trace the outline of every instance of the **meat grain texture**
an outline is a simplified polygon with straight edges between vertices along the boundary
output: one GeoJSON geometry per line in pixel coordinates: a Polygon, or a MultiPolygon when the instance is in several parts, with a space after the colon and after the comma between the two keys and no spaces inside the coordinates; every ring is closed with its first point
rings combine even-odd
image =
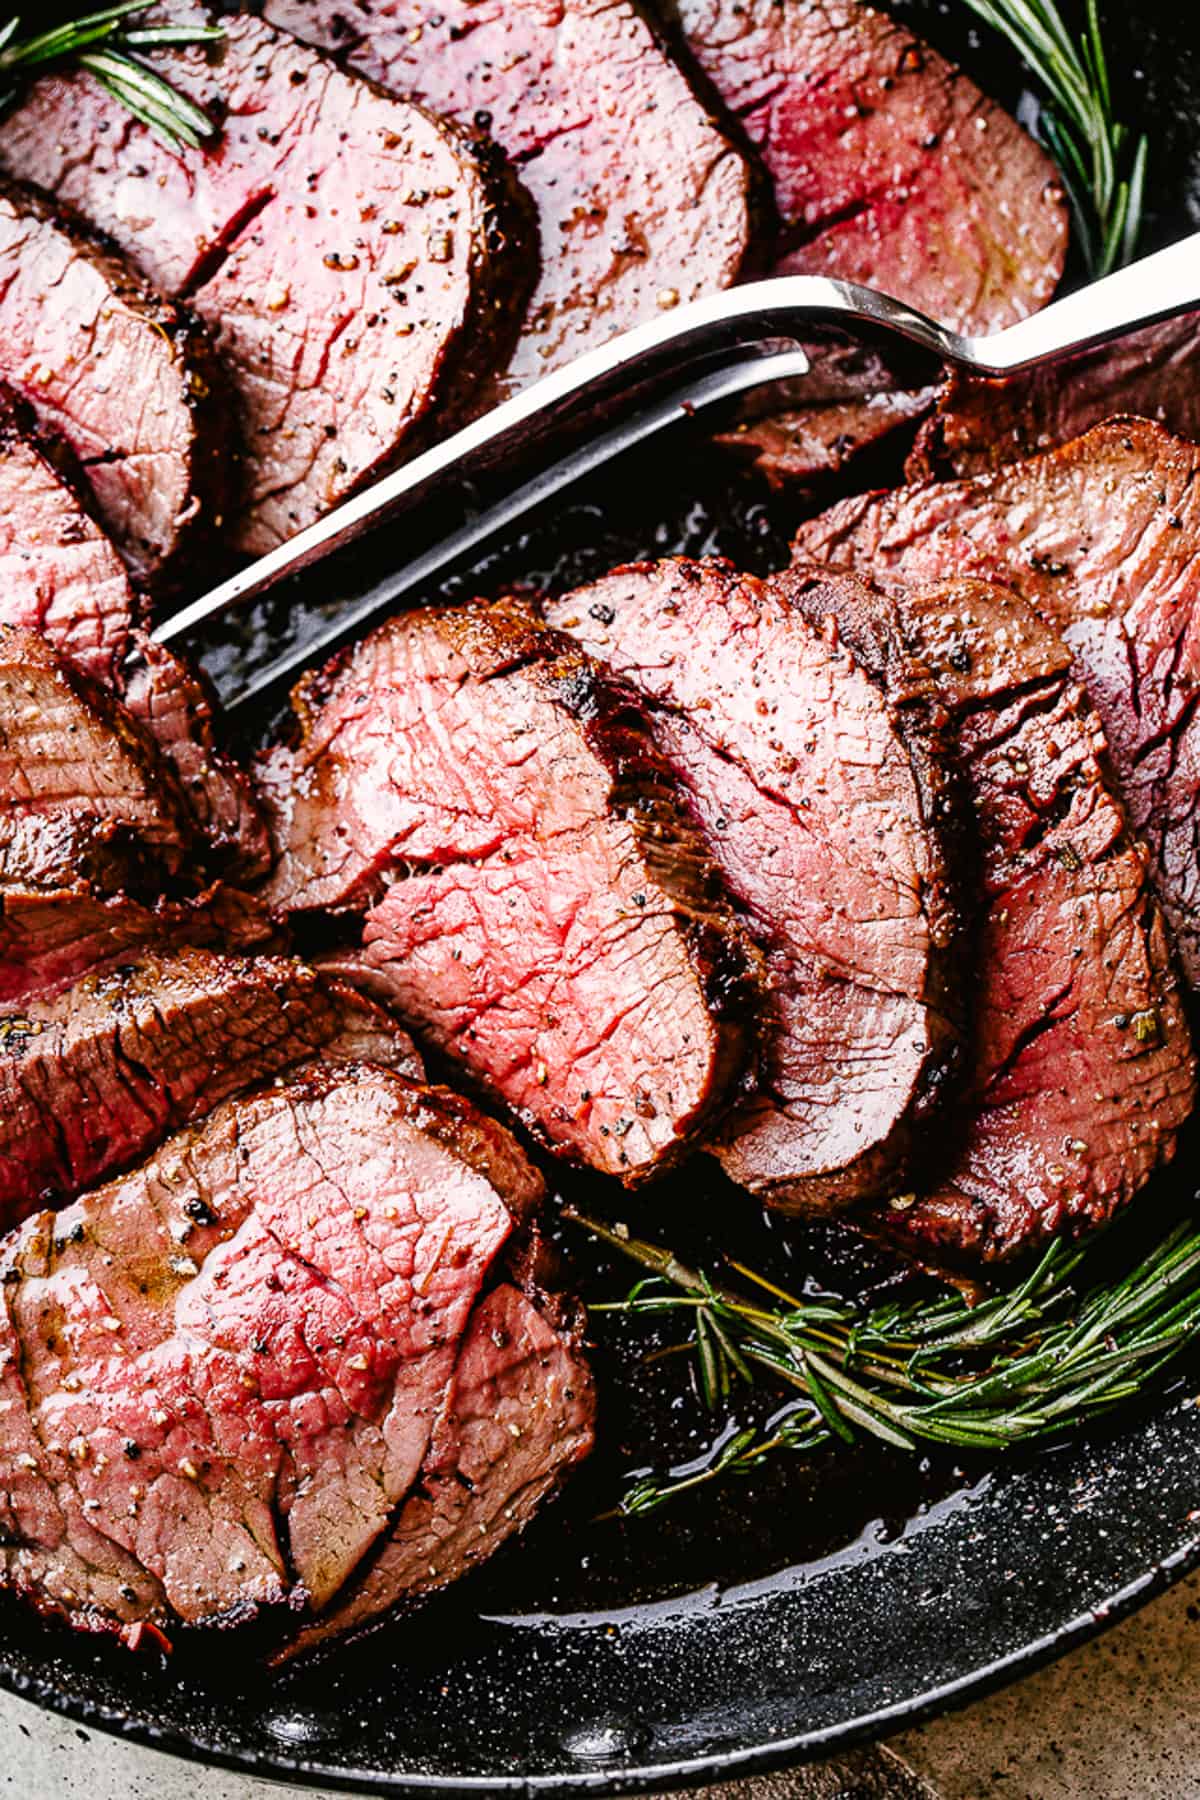
{"type": "Polygon", "coordinates": [[[952,801],[935,732],[899,730],[887,703],[844,650],[826,642],[776,585],[735,574],[726,564],[678,560],[630,566],[547,606],[548,617],[611,667],[650,710],[655,740],[687,798],[698,829],[767,961],[771,989],[759,1092],[738,1107],[715,1135],[715,1149],[730,1176],[780,1207],[827,1211],[902,1182],[914,1134],[934,1117],[959,1051],[951,965],[958,924],[951,867],[952,801]]]}
{"type": "Polygon", "coordinates": [[[148,732],[184,792],[190,814],[205,838],[205,857],[220,871],[248,880],[264,873],[270,859],[265,829],[243,770],[219,749],[213,708],[202,680],[168,650],[151,642],[140,624],[144,608],[116,551],[85,505],[69,470],[63,468],[60,447],[32,433],[30,412],[0,388],[0,624],[36,631],[85,675],[121,696],[136,725],[148,732]]]}
{"type": "Polygon", "coordinates": [[[503,1539],[522,1529],[591,1445],[593,1390],[573,1330],[564,1328],[557,1308],[540,1295],[532,1297],[505,1280],[482,1298],[465,1333],[441,1419],[417,1490],[406,1500],[383,1548],[324,1617],[301,1630],[293,1651],[305,1651],[362,1628],[446,1586],[486,1559],[503,1539]]]}
{"type": "MultiPolygon", "coordinates": [[[[155,743],[111,694],[35,632],[0,624],[0,1004],[15,1005],[72,979],[90,967],[157,939],[247,947],[269,939],[272,929],[263,908],[239,890],[208,881],[201,867],[201,840],[183,786],[155,743]]],[[[248,816],[263,830],[239,770],[236,792],[246,792],[248,816]]]]}
{"type": "MultiPolygon", "coordinates": [[[[529,261],[507,179],[463,137],[416,107],[390,98],[255,18],[225,17],[223,42],[214,56],[195,49],[171,53],[169,78],[220,119],[220,134],[200,150],[170,150],[85,75],[54,75],[41,80],[0,129],[0,167],[41,186],[109,236],[162,293],[186,300],[209,328],[236,397],[246,461],[243,503],[230,525],[234,548],[262,554],[311,522],[399,455],[435,404],[444,415],[465,398],[512,338],[529,261]]],[[[169,20],[204,18],[196,7],[180,4],[160,10],[169,20]]]]}
{"type": "Polygon", "coordinates": [[[88,676],[115,687],[136,617],[136,602],[125,569],[109,541],[52,461],[47,447],[28,428],[30,420],[7,389],[0,388],[0,622],[40,633],[88,676]]]}
{"type": "Polygon", "coordinates": [[[635,710],[620,700],[575,645],[512,604],[417,611],[390,621],[296,693],[300,742],[265,756],[258,771],[280,856],[265,898],[280,913],[364,911],[361,946],[333,964],[395,1006],[406,1021],[497,1095],[554,1149],[632,1183],[677,1157],[724,1103],[752,1045],[759,960],[730,913],[717,877],[635,710]]]}
{"type": "Polygon", "coordinates": [[[20,1009],[0,1016],[0,1231],[9,1229],[38,1207],[66,1200],[133,1163],[178,1128],[232,1095],[348,1042],[350,1050],[419,1078],[422,1068],[411,1043],[382,1010],[291,959],[225,956],[207,949],[151,950],[91,972],[63,991],[31,997],[20,1009]]]}
{"type": "Polygon", "coordinates": [[[117,252],[53,209],[42,197],[16,185],[0,185],[0,379],[34,410],[41,427],[63,439],[86,478],[99,518],[138,582],[157,589],[171,588],[195,572],[195,560],[219,530],[233,489],[229,439],[232,405],[208,337],[184,309],[158,295],[117,252]]]}
{"type": "Polygon", "coordinates": [[[130,878],[130,885],[162,888],[182,871],[195,844],[183,794],[154,747],[114,699],[35,633],[0,625],[0,882],[44,888],[63,886],[80,877],[108,886],[130,878]]]}
{"type": "Polygon", "coordinates": [[[160,897],[132,894],[126,886],[107,891],[103,885],[78,876],[68,884],[52,887],[17,883],[0,887],[0,1009],[23,1016],[29,1003],[57,992],[91,971],[134,957],[147,947],[199,945],[233,952],[277,948],[279,935],[256,900],[246,892],[215,881],[183,896],[160,897]]]}
{"type": "Polygon", "coordinates": [[[221,748],[218,713],[204,676],[141,630],[133,636],[122,672],[121,693],[125,707],[152,739],[182,789],[191,814],[203,837],[203,864],[227,878],[249,883],[266,874],[270,863],[270,846],[265,823],[246,773],[239,762],[221,748]]]}
{"type": "Polygon", "coordinates": [[[907,466],[909,478],[972,476],[1058,446],[1116,415],[1141,415],[1191,440],[1200,436],[1200,313],[1160,323],[1057,365],[1001,380],[956,374],[947,378],[934,412],[921,429],[907,466]]]}
{"type": "Polygon", "coordinates": [[[732,7],[720,0],[663,0],[699,64],[760,151],[772,178],[782,226],[775,272],[820,274],[876,286],[958,329],[997,330],[1045,304],[1061,276],[1067,241],[1067,211],[1060,181],[1052,161],[1006,113],[904,24],[855,0],[749,0],[732,7]]]}
{"type": "MultiPolygon", "coordinates": [[[[540,1182],[511,1139],[450,1094],[417,1086],[388,1071],[353,1064],[306,1073],[253,1097],[228,1103],[166,1145],[148,1164],[56,1215],[39,1214],[4,1244],[0,1313],[0,1565],[6,1585],[86,1631],[118,1632],[131,1644],[181,1623],[236,1623],[277,1608],[289,1626],[320,1615],[385,1543],[428,1460],[431,1484],[453,1465],[457,1394],[466,1431],[490,1366],[501,1384],[514,1352],[479,1334],[504,1298],[480,1299],[485,1283],[502,1297],[498,1254],[541,1197],[540,1182]]],[[[553,1479],[590,1447],[591,1385],[572,1337],[562,1337],[574,1378],[558,1387],[553,1479]]],[[[491,1548],[518,1526],[520,1469],[507,1495],[497,1466],[491,1548]]]]}
{"type": "Polygon", "coordinates": [[[1110,420],[1056,451],[963,482],[931,483],[847,500],[803,527],[796,542],[799,557],[898,576],[910,584],[973,575],[1006,583],[1065,638],[1100,716],[1134,830],[1147,847],[1153,876],[1189,981],[1200,983],[1200,499],[1200,451],[1146,420],[1110,420]]]}
{"type": "Polygon", "coordinates": [[[660,44],[641,7],[622,0],[369,0],[268,0],[267,19],[329,50],[390,89],[470,128],[485,128],[510,158],[537,208],[542,268],[515,351],[490,393],[497,400],[631,326],[735,281],[748,265],[756,207],[754,171],[660,44]]]}
{"type": "Polygon", "coordinates": [[[833,622],[899,709],[949,711],[975,829],[978,878],[975,1026],[967,1096],[956,1134],[928,1145],[925,1178],[870,1217],[873,1229],[934,1261],[1003,1259],[1109,1221],[1174,1154],[1176,1137],[1195,1104],[1196,1066],[1168,939],[1143,850],[1134,843],[1107,772],[1104,733],[1061,639],[1015,596],[983,582],[963,581],[899,596],[849,590],[801,567],[789,579],[794,598],[819,621],[833,622]]]}

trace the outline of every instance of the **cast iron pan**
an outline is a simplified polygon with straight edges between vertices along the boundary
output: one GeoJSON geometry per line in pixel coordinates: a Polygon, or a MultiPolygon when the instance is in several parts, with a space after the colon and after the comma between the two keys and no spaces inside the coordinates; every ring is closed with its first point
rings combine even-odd
{"type": "MultiPolygon", "coordinates": [[[[671,1361],[644,1372],[645,1334],[606,1327],[598,1355],[601,1449],[560,1502],[484,1569],[433,1604],[318,1665],[271,1677],[256,1646],[213,1634],[182,1639],[170,1660],[130,1656],[0,1605],[0,1682],[72,1717],[212,1763],[371,1791],[601,1792],[701,1779],[806,1757],[921,1716],[1063,1650],[1200,1560],[1200,1419],[1189,1374],[1075,1442],[996,1468],[904,1459],[874,1449],[778,1464],[749,1483],[703,1490],[673,1508],[624,1523],[595,1523],[631,1469],[700,1457],[729,1422],[705,1418],[671,1361]]],[[[607,475],[449,587],[490,591],[518,577],[545,583],[586,578],[628,555],[723,550],[758,568],[782,560],[794,512],[713,454],[699,432],[607,475]]],[[[1169,0],[1145,0],[1132,19],[1115,3],[1106,8],[1120,103],[1153,132],[1151,242],[1200,226],[1200,33],[1169,0]]],[[[727,1247],[794,1284],[813,1278],[846,1292],[892,1278],[834,1236],[772,1224],[699,1164],[640,1201],[552,1170],[560,1191],[694,1251],[727,1247]]],[[[905,10],[1000,97],[1029,115],[1018,72],[990,39],[981,50],[964,5],[911,0],[905,10]]],[[[570,1278],[588,1293],[629,1283],[574,1234],[564,1245],[570,1278]]],[[[1172,1183],[1145,1195],[1131,1228],[1159,1227],[1166,1212],[1192,1204],[1185,1145],[1172,1183]]],[[[270,609],[222,655],[227,666],[270,654],[270,609]]]]}

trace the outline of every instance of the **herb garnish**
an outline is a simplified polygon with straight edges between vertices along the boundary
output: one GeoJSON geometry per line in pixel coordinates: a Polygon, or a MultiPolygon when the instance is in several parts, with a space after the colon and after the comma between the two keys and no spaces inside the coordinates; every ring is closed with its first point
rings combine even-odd
{"type": "Polygon", "coordinates": [[[749,1427],[723,1444],[708,1468],[681,1479],[640,1479],[628,1488],[617,1510],[624,1514],[648,1511],[701,1482],[748,1471],[776,1451],[809,1451],[825,1443],[856,1443],[863,1432],[906,1451],[930,1443],[992,1453],[1053,1436],[1138,1393],[1200,1333],[1200,1225],[1182,1223],[1123,1275],[1100,1264],[1101,1245],[1054,1242],[1023,1281],[972,1306],[957,1292],[917,1302],[858,1307],[835,1300],[798,1300],[739,1263],[730,1265],[743,1287],[728,1287],[678,1261],[669,1251],[568,1208],[564,1216],[652,1273],[622,1301],[589,1306],[589,1313],[679,1318],[688,1326],[683,1348],[695,1358],[699,1389],[708,1407],[717,1408],[761,1370],[798,1391],[803,1398],[764,1427],[749,1427]]]}
{"type": "Polygon", "coordinates": [[[966,5],[1013,44],[1045,94],[1039,129],[1059,165],[1071,203],[1079,242],[1090,274],[1098,278],[1135,259],[1141,227],[1148,147],[1146,135],[1133,136],[1129,126],[1115,119],[1096,0],[1087,0],[1086,25],[1077,42],[1068,31],[1055,0],[966,0],[966,5]]]}
{"type": "Polygon", "coordinates": [[[128,21],[148,10],[155,0],[127,0],[122,4],[81,16],[31,38],[19,36],[21,20],[14,16],[0,27],[0,111],[9,106],[20,92],[22,77],[65,62],[86,69],[113,98],[172,149],[184,144],[197,147],[214,133],[214,125],[205,112],[132,51],[219,41],[224,34],[219,26],[135,26],[128,21]]]}

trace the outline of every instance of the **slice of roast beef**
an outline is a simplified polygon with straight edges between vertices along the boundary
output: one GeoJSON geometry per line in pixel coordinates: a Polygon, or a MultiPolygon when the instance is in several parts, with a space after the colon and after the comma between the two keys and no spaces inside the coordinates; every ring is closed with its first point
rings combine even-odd
{"type": "Polygon", "coordinates": [[[0,186],[0,378],[32,408],[41,424],[64,440],[86,477],[104,526],[138,580],[159,589],[173,587],[193,572],[195,556],[220,525],[232,491],[229,434],[232,405],[207,337],[183,309],[155,294],[115,250],[54,211],[41,197],[19,186],[0,186]]]}
{"type": "Polygon", "coordinates": [[[1058,450],[968,481],[920,486],[848,500],[803,527],[796,542],[798,556],[896,575],[911,583],[974,575],[1002,582],[1022,596],[1066,639],[1102,720],[1133,828],[1148,849],[1154,877],[1189,980],[1200,984],[1200,619],[1197,609],[1197,560],[1200,553],[1200,451],[1145,420],[1114,420],[1058,450]]]}
{"type": "Polygon", "coordinates": [[[130,1165],[175,1130],[230,1096],[323,1052],[344,1034],[354,1055],[375,1044],[373,1055],[416,1077],[422,1070],[410,1043],[378,1007],[290,959],[233,957],[198,948],[170,952],[144,951],[135,960],[105,966],[50,997],[36,997],[0,1018],[0,1230],[7,1230],[39,1206],[59,1203],[130,1165]]]}
{"type": "MultiPolygon", "coordinates": [[[[273,933],[261,904],[230,887],[202,886],[194,821],[170,763],[112,695],[34,632],[0,624],[0,1004],[13,1005],[57,988],[86,970],[151,942],[228,944],[229,948],[263,944],[273,933]]],[[[247,812],[261,834],[261,818],[251,803],[247,812]]]]}
{"type": "Polygon", "coordinates": [[[0,622],[40,632],[93,679],[116,687],[136,614],[136,603],[125,569],[108,540],[53,464],[46,447],[27,430],[28,416],[0,385],[0,622]]]}
{"type": "Polygon", "coordinates": [[[405,1504],[382,1550],[324,1617],[301,1630],[293,1650],[305,1650],[368,1625],[461,1577],[524,1527],[569,1471],[592,1448],[594,1404],[592,1381],[575,1333],[542,1304],[504,1281],[480,1300],[462,1342],[447,1403],[418,1486],[405,1504]]]}
{"type": "Polygon", "coordinates": [[[452,1056],[556,1150],[633,1183],[654,1173],[697,1137],[725,1099],[751,1045],[758,975],[757,956],[733,920],[716,874],[634,709],[622,702],[576,646],[514,605],[423,610],[391,620],[297,692],[300,744],[270,753],[261,764],[261,784],[280,854],[266,897],[279,913],[368,908],[361,946],[336,965],[389,1002],[438,1049],[452,1056]]]}
{"type": "MultiPolygon", "coordinates": [[[[433,116],[385,94],[253,17],[224,17],[224,41],[214,56],[195,48],[171,52],[169,78],[221,119],[220,135],[201,149],[169,149],[85,74],[52,75],[37,83],[0,129],[0,164],[68,204],[112,239],[165,295],[182,297],[208,325],[236,396],[247,463],[247,490],[230,527],[235,547],[249,554],[263,553],[312,521],[397,456],[436,404],[445,417],[509,346],[530,261],[506,179],[495,162],[433,116]]],[[[167,20],[204,17],[183,1],[159,10],[167,20]]]]}
{"type": "Polygon", "coordinates": [[[1134,843],[1106,772],[1104,732],[1060,638],[1014,595],[975,580],[889,597],[847,587],[799,567],[786,581],[798,604],[843,636],[900,709],[949,711],[956,722],[958,751],[976,828],[980,904],[976,1022],[968,1103],[950,1157],[873,1219],[874,1228],[936,1260],[1001,1259],[1110,1219],[1170,1157],[1195,1100],[1195,1062],[1167,939],[1144,853],[1134,843]]]}
{"type": "Polygon", "coordinates": [[[909,479],[977,474],[1061,444],[1117,414],[1143,415],[1187,438],[1200,437],[1200,315],[1194,314],[1161,323],[1061,364],[1001,380],[952,375],[945,384],[935,412],[922,429],[908,463],[909,479]]]}
{"type": "MultiPolygon", "coordinates": [[[[812,0],[807,5],[761,0],[659,0],[661,9],[761,154],[772,179],[781,225],[775,272],[819,274],[867,283],[962,331],[991,332],[1045,305],[1061,277],[1067,245],[1067,214],[1061,183],[1052,162],[1015,121],[902,22],[855,0],[812,0]]],[[[775,420],[748,420],[738,438],[744,455],[756,448],[777,479],[821,474],[831,433],[805,417],[806,407],[786,410],[775,420]]],[[[924,399],[914,392],[853,421],[858,443],[871,443],[894,427],[896,406],[915,417],[924,399]]]]}
{"type": "Polygon", "coordinates": [[[114,698],[34,632],[0,625],[0,884],[50,889],[84,879],[110,892],[122,886],[156,891],[181,872],[194,845],[184,798],[167,765],[114,698]]]}
{"type": "Polygon", "coordinates": [[[204,855],[207,865],[241,882],[252,882],[269,872],[272,851],[266,824],[245,769],[219,746],[215,704],[203,675],[143,632],[134,633],[122,672],[121,690],[124,704],[168,760],[204,839],[204,855]]]}
{"type": "Polygon", "coordinates": [[[270,855],[265,827],[244,772],[216,746],[213,708],[199,679],[177,658],[135,628],[141,609],[120,559],[84,505],[56,446],[31,434],[29,412],[0,389],[0,622],[35,629],[87,674],[117,692],[172,765],[195,820],[205,835],[209,861],[231,875],[247,880],[265,873],[270,855]]]}
{"type": "Polygon", "coordinates": [[[1054,164],[1015,121],[903,23],[856,0],[815,0],[802,5],[763,0],[659,0],[704,72],[760,151],[772,180],[781,224],[775,272],[820,274],[865,283],[910,303],[953,328],[975,332],[995,331],[1046,304],[1061,277],[1068,237],[1066,201],[1054,164]]]}
{"type": "Polygon", "coordinates": [[[537,208],[542,266],[516,350],[490,396],[499,399],[630,326],[735,281],[746,265],[753,222],[753,172],[679,69],[665,54],[641,7],[623,0],[398,0],[267,0],[267,19],[341,55],[383,85],[469,127],[484,127],[513,161],[537,208]]]}
{"type": "Polygon", "coordinates": [[[627,567],[547,607],[549,618],[609,665],[650,709],[656,743],[687,795],[697,826],[767,959],[771,992],[759,1093],[742,1103],[716,1134],[715,1148],[730,1176],[779,1206],[826,1210],[901,1182],[914,1131],[933,1114],[957,1051],[951,971],[957,921],[946,851],[952,816],[937,735],[896,714],[843,648],[826,642],[776,585],[737,575],[726,564],[673,561],[627,567]]]}
{"type": "Polygon", "coordinates": [[[10,1010],[27,1005],[34,997],[48,997],[90,971],[133,957],[146,947],[196,945],[243,951],[275,949],[280,935],[256,898],[236,888],[214,883],[196,893],[177,898],[136,897],[126,892],[106,893],[101,885],[78,879],[71,884],[50,889],[15,885],[0,886],[0,1007],[10,1010]]]}
{"type": "Polygon", "coordinates": [[[542,1185],[509,1136],[451,1095],[412,1084],[390,1071],[353,1064],[316,1070],[222,1107],[166,1144],[148,1163],[58,1214],[33,1217],[4,1247],[0,1298],[0,1563],[7,1585],[82,1628],[136,1635],[138,1626],[245,1620],[263,1607],[326,1606],[391,1525],[425,1460],[478,1293],[513,1226],[540,1198],[542,1185]]]}

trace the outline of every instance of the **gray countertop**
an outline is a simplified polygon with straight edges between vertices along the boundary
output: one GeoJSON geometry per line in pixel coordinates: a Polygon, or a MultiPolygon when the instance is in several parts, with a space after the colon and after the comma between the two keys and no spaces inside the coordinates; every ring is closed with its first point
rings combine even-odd
{"type": "MultiPolygon", "coordinates": [[[[970,1707],[893,1738],[886,1750],[861,1752],[795,1774],[709,1789],[710,1800],[1200,1800],[1200,1578],[1198,1574],[1099,1638],[1024,1681],[970,1707]]],[[[274,1800],[295,1790],[189,1766],[161,1754],[137,1749],[51,1718],[19,1700],[0,1698],[0,1800],[274,1800]]]]}

